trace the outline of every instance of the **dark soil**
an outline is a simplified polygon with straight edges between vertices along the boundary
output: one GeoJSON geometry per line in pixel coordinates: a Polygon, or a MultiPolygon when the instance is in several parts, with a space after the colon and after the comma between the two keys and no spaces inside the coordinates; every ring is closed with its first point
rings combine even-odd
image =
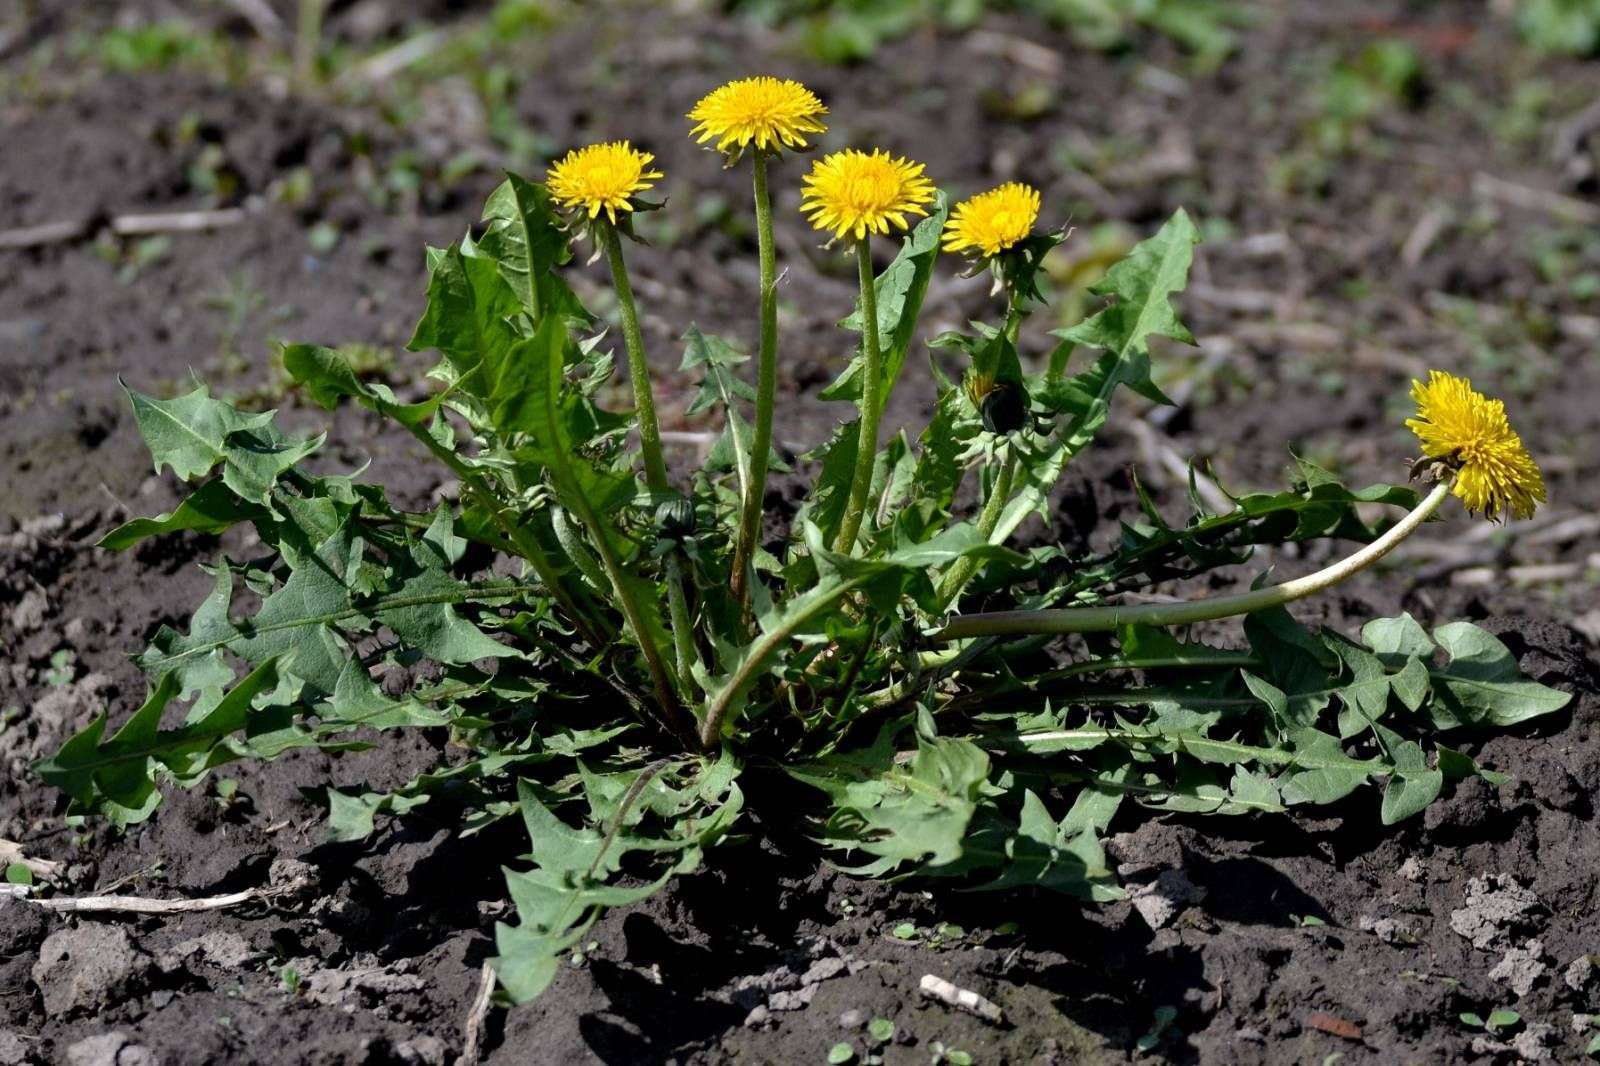
{"type": "MultiPolygon", "coordinates": [[[[1502,636],[1532,677],[1577,693],[1568,714],[1464,747],[1511,782],[1462,786],[1419,819],[1384,831],[1369,792],[1311,819],[1194,820],[1126,812],[1110,845],[1124,877],[1173,905],[1082,908],[1055,898],[999,898],[859,882],[819,867],[800,826],[753,820],[748,842],[644,906],[607,916],[569,971],[535,1004],[489,1015],[484,1057],[490,1062],[817,1062],[876,1016],[897,1024],[886,1063],[933,1062],[937,1042],[987,1063],[1119,1062],[1141,1057],[1213,1063],[1579,1061],[1590,1038],[1580,1017],[1600,1011],[1600,829],[1600,706],[1592,641],[1599,638],[1600,490],[1587,470],[1600,450],[1600,305],[1562,276],[1591,269],[1600,130],[1572,124],[1600,93],[1600,64],[1532,59],[1480,4],[1336,3],[1263,10],[1237,55],[1214,74],[1188,74],[1183,55],[1156,38],[1119,57],[1087,52],[1042,23],[996,17],[971,34],[916,33],[858,68],[816,68],[765,29],[676,5],[594,8],[527,46],[515,116],[553,146],[630,135],[660,156],[673,202],[634,264],[672,427],[685,429],[674,347],[689,322],[748,339],[757,278],[740,181],[683,138],[682,114],[709,85],[750,69],[802,75],[833,107],[834,143],[882,144],[914,156],[958,194],[1015,176],[1035,183],[1082,227],[1069,248],[1087,248],[1104,222],[1143,234],[1182,204],[1211,232],[1182,308],[1202,345],[1162,351],[1157,374],[1184,402],[1132,433],[1125,418],[1065,481],[1061,524],[1110,530],[1130,506],[1129,464],[1178,515],[1185,489],[1161,464],[1161,446],[1208,458],[1229,487],[1273,487],[1289,446],[1362,480],[1399,479],[1405,381],[1429,365],[1470,373],[1508,405],[1550,478],[1551,506],[1509,538],[1460,519],[1416,540],[1401,564],[1296,611],[1303,619],[1348,628],[1403,607],[1427,623],[1467,616],[1502,636]],[[1425,70],[1411,101],[1382,108],[1321,177],[1284,188],[1285,163],[1309,143],[1320,70],[1380,39],[1411,41],[1425,70]],[[1002,1027],[918,997],[926,973],[980,993],[1005,1009],[1002,1027]],[[1523,1025],[1492,1038],[1457,1017],[1516,1008],[1523,1025]],[[1538,109],[1513,104],[1530,80],[1549,90],[1538,109]],[[1539,249],[1577,257],[1551,274],[1539,249]],[[727,197],[723,223],[703,191],[727,197]]],[[[178,4],[55,1],[0,16],[0,230],[70,219],[244,204],[242,225],[174,238],[167,253],[135,270],[88,238],[0,255],[0,836],[64,865],[65,888],[201,896],[306,875],[309,894],[279,906],[159,919],[64,919],[0,898],[0,1063],[454,1062],[503,902],[499,863],[522,849],[510,831],[462,840],[425,820],[390,824],[365,846],[328,845],[302,789],[330,781],[392,787],[439,758],[443,739],[418,735],[371,753],[297,755],[235,772],[243,804],[178,793],[143,827],[63,826],[61,801],[25,769],[104,709],[119,721],[145,691],[128,657],[161,622],[178,623],[204,592],[216,541],[180,536],[117,557],[89,546],[114,522],[171,506],[177,486],[153,475],[116,384],[175,391],[193,367],[220,392],[279,407],[307,426],[326,418],[274,384],[269,338],[401,347],[421,306],[423,245],[456,239],[496,179],[490,167],[447,185],[444,164],[464,149],[497,150],[445,85],[399,121],[383,106],[289,97],[277,73],[222,78],[183,66],[129,77],[70,59],[66,41],[178,4]],[[385,193],[400,162],[421,175],[420,193],[385,193]],[[303,166],[314,193],[286,206],[281,184],[303,166]],[[317,223],[341,233],[331,252],[307,240],[317,223]],[[50,42],[64,44],[55,64],[23,76],[50,42]]],[[[783,170],[785,446],[798,451],[822,441],[838,412],[813,399],[846,352],[832,325],[851,301],[847,263],[817,250],[795,214],[799,165],[783,170]]],[[[416,449],[359,414],[342,412],[330,428],[330,462],[363,462],[403,501],[425,503],[443,480],[416,449]]],[[[368,44],[405,27],[394,4],[335,5],[331,38],[368,44]]],[[[982,310],[985,283],[941,274],[930,295],[928,334],[982,310]]],[[[932,388],[913,367],[895,398],[894,418],[917,422],[932,388]]],[[[417,359],[401,352],[385,372],[401,392],[424,390],[417,359]]],[[[247,47],[248,27],[205,4],[201,24],[247,47]]],[[[473,4],[416,5],[451,26],[483,14],[473,4]]]]}

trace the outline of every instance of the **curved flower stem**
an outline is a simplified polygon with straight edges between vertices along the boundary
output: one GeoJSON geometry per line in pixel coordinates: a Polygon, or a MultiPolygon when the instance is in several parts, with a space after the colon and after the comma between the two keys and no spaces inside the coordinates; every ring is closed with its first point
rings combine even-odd
{"type": "Polygon", "coordinates": [[[750,457],[750,466],[732,564],[731,589],[741,611],[748,609],[749,569],[761,531],[765,485],[768,471],[777,375],[776,359],[777,323],[776,267],[772,215],[767,174],[768,158],[765,152],[758,149],[753,156],[753,186],[760,270],[760,332],[755,417],[750,457]]]}
{"type": "MultiPolygon", "coordinates": [[[[1016,444],[1010,444],[1000,472],[991,488],[990,493],[978,520],[978,532],[985,541],[993,534],[1013,490],[1019,459],[1016,444]]],[[[940,580],[937,590],[939,610],[946,609],[965,585],[977,572],[981,564],[977,558],[963,557],[954,562],[940,580]]]]}
{"type": "Polygon", "coordinates": [[[700,733],[700,745],[709,752],[722,741],[724,722],[732,708],[767,667],[769,658],[815,617],[866,582],[868,576],[859,574],[853,577],[838,579],[828,585],[820,585],[787,605],[783,616],[774,626],[748,647],[721,687],[708,702],[700,733]]]}
{"type": "Polygon", "coordinates": [[[1175,603],[985,613],[956,618],[931,636],[933,640],[948,641],[995,635],[1063,634],[1115,630],[1125,625],[1174,626],[1244,615],[1291,602],[1336,585],[1378,561],[1430,518],[1450,493],[1451,481],[1443,481],[1381,537],[1349,556],[1317,572],[1265,588],[1232,595],[1175,603]]]}
{"type": "Polygon", "coordinates": [[[619,237],[615,228],[609,225],[597,225],[596,229],[608,262],[618,300],[630,376],[639,422],[639,429],[647,483],[652,492],[665,492],[668,484],[648,364],[645,354],[636,305],[623,257],[619,237]]]}
{"type": "Polygon", "coordinates": [[[882,412],[882,361],[875,290],[869,236],[863,235],[856,243],[862,310],[863,339],[865,360],[861,384],[860,424],[856,461],[846,508],[834,545],[834,551],[847,555],[853,554],[871,485],[877,450],[879,428],[882,412]]]}

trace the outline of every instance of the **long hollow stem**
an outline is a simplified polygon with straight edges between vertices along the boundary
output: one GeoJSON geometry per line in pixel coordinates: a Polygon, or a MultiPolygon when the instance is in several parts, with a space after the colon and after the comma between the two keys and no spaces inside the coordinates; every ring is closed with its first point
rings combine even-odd
{"type": "Polygon", "coordinates": [[[765,487],[768,471],[777,376],[777,315],[776,268],[772,214],[768,185],[767,154],[757,149],[753,158],[753,187],[760,270],[760,338],[758,356],[755,420],[747,480],[732,565],[731,588],[742,612],[748,603],[750,567],[761,531],[765,487]]]}
{"type": "Polygon", "coordinates": [[[645,354],[637,309],[622,252],[619,236],[613,226],[598,225],[597,230],[609,265],[618,302],[631,381],[639,423],[639,428],[647,485],[653,493],[666,492],[668,484],[648,363],[645,354]]]}
{"type": "Polygon", "coordinates": [[[675,550],[666,556],[669,621],[674,648],[676,670],[680,685],[686,689],[693,676],[693,668],[698,658],[687,600],[682,562],[675,550]]]}
{"type": "Polygon", "coordinates": [[[862,521],[869,492],[877,453],[879,426],[882,414],[882,360],[876,297],[869,237],[864,235],[857,240],[856,250],[862,309],[863,342],[865,359],[861,384],[861,403],[857,455],[847,504],[833,549],[840,554],[852,554],[862,521]]]}
{"type": "Polygon", "coordinates": [[[700,740],[703,749],[710,750],[721,742],[724,722],[730,710],[754,681],[767,667],[769,658],[799,630],[840,599],[852,592],[866,580],[863,575],[836,582],[824,590],[814,589],[803,602],[790,604],[785,615],[775,628],[765,633],[748,649],[723,685],[708,702],[705,717],[701,725],[700,740]]]}
{"type": "Polygon", "coordinates": [[[1176,626],[1243,615],[1292,602],[1338,584],[1381,559],[1431,517],[1449,494],[1452,482],[1443,481],[1382,536],[1351,555],[1315,573],[1265,588],[1237,594],[1177,603],[984,613],[957,618],[931,636],[934,640],[952,641],[984,636],[1075,633],[1113,631],[1125,625],[1176,626]]]}
{"type": "MultiPolygon", "coordinates": [[[[1015,444],[1009,447],[1000,472],[991,488],[990,493],[978,520],[978,532],[986,540],[993,534],[1012,492],[1019,460],[1015,444]]],[[[964,557],[953,563],[940,580],[937,590],[941,610],[947,608],[965,585],[977,572],[981,564],[976,558],[964,557]]]]}
{"type": "MultiPolygon", "coordinates": [[[[652,495],[658,498],[665,497],[671,490],[663,455],[652,385],[635,302],[617,231],[611,226],[599,226],[598,230],[609,265],[618,302],[638,420],[646,484],[652,495]]],[[[669,618],[677,667],[676,675],[665,672],[645,633],[634,627],[658,687],[670,676],[674,695],[689,681],[686,670],[693,647],[682,569],[675,556],[668,560],[666,578],[669,618]]],[[[625,596],[622,584],[614,577],[619,596],[625,596]]],[[[674,699],[667,713],[673,713],[678,705],[674,699]]],[[[596,529],[594,535],[601,540],[604,534],[596,529]]],[[[604,562],[605,545],[600,545],[604,562]]]]}

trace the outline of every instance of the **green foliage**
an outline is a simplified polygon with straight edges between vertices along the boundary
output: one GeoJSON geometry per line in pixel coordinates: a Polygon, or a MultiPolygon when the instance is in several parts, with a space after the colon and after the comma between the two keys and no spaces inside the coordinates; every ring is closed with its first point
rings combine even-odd
{"type": "MultiPolygon", "coordinates": [[[[730,593],[731,541],[751,468],[744,357],[723,339],[689,328],[681,367],[702,379],[689,412],[723,421],[709,460],[664,499],[640,483],[629,415],[600,406],[614,363],[597,324],[568,283],[569,238],[543,187],[511,176],[487,201],[480,237],[430,251],[426,304],[409,347],[439,352],[430,396],[408,403],[350,362],[350,350],[299,344],[282,349],[283,371],[315,405],[355,404],[406,431],[461,490],[428,511],[402,509],[358,473],[328,473],[320,437],[285,433],[273,412],[246,413],[196,386],[170,399],[127,392],[156,468],[190,487],[172,511],[117,527],[101,543],[123,551],[157,535],[252,530],[249,557],[223,552],[208,569],[212,588],[184,627],[162,626],[136,659],[152,679],[147,701],[117,726],[100,715],[34,770],[71,799],[70,811],[130,824],[152,816],[168,786],[193,787],[232,761],[381,744],[391,729],[447,730],[455,754],[388,792],[341,780],[318,788],[332,839],[357,840],[421,807],[471,833],[520,814],[531,844],[505,871],[517,920],[498,926],[496,972],[513,999],[539,995],[602,912],[646,897],[737,836],[748,775],[761,774],[819,842],[857,876],[938,878],[976,891],[1046,890],[1090,902],[1121,896],[1100,841],[1133,806],[1188,815],[1278,813],[1374,789],[1383,823],[1414,816],[1458,779],[1499,777],[1438,737],[1511,727],[1562,708],[1569,698],[1521,675],[1503,643],[1467,622],[1425,629],[1408,615],[1371,622],[1357,635],[1305,630],[1280,608],[1249,617],[1240,647],[1213,646],[1134,626],[1071,661],[1034,636],[942,643],[938,630],[962,600],[998,610],[1095,604],[1250,560],[1256,547],[1329,540],[1370,541],[1386,527],[1363,511],[1415,505],[1411,489],[1384,485],[1355,490],[1299,458],[1283,491],[1245,492],[1174,523],[1141,486],[1141,510],[1101,556],[1007,546],[1112,416],[1121,389],[1166,403],[1151,375],[1151,344],[1194,342],[1172,302],[1184,287],[1199,231],[1182,210],[1114,265],[1091,293],[1103,303],[1068,331],[1044,368],[1026,366],[1016,343],[1040,256],[1060,235],[1036,236],[994,269],[1009,294],[1005,321],[935,338],[937,402],[927,429],[883,444],[857,555],[832,552],[859,438],[849,422],[813,458],[813,488],[770,554],[757,552],[748,605],[730,593]],[[1017,423],[997,429],[960,381],[1001,382],[1020,398],[1017,423]],[[974,518],[962,502],[973,489],[992,503],[974,518]],[[668,587],[681,577],[685,594],[669,615],[668,587]]],[[[886,394],[909,369],[946,207],[943,198],[876,281],[886,394]]],[[[863,361],[852,361],[824,396],[861,405],[863,361]]]]}
{"type": "Polygon", "coordinates": [[[1525,41],[1533,48],[1541,53],[1586,56],[1600,52],[1600,0],[1520,0],[1516,8],[1516,26],[1525,41]]]}
{"type": "Polygon", "coordinates": [[[868,60],[881,46],[926,27],[961,29],[976,24],[988,9],[1028,12],[1070,33],[1081,46],[1108,51],[1128,48],[1143,31],[1167,36],[1191,53],[1202,67],[1212,67],[1227,57],[1237,45],[1236,28],[1247,22],[1246,6],[1226,0],[725,0],[726,7],[796,30],[810,51],[825,61],[838,63],[868,60]]]}

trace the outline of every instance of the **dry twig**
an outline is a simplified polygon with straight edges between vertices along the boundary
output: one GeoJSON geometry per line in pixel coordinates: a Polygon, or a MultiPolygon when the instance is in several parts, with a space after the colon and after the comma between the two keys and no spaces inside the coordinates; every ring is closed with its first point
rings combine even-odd
{"type": "Polygon", "coordinates": [[[1473,193],[1480,198],[1495,201],[1512,207],[1545,213],[1571,222],[1593,224],[1600,223],[1600,208],[1585,201],[1553,192],[1508,181],[1483,172],[1478,172],[1473,176],[1472,187],[1473,193]]]}
{"type": "Polygon", "coordinates": [[[472,1003],[464,1029],[464,1038],[462,1054],[458,1060],[458,1066],[475,1066],[481,1060],[481,1043],[484,1025],[491,1005],[496,978],[492,966],[486,962],[482,968],[478,991],[472,1003]]]}
{"type": "Polygon", "coordinates": [[[259,887],[222,895],[189,899],[181,898],[171,899],[135,896],[105,895],[36,898],[31,893],[31,886],[5,886],[0,889],[0,896],[9,896],[57,913],[119,913],[157,915],[181,914],[226,909],[257,901],[269,901],[296,894],[304,885],[303,881],[293,880],[282,884],[259,887]]]}
{"type": "MultiPolygon", "coordinates": [[[[112,233],[121,236],[142,236],[162,233],[203,231],[231,226],[243,222],[249,213],[243,207],[226,209],[120,215],[112,217],[105,225],[112,233]]],[[[78,240],[92,235],[102,227],[101,217],[87,216],[79,219],[63,220],[0,232],[0,249],[21,249],[78,240]]]]}
{"type": "Polygon", "coordinates": [[[921,978],[919,989],[920,994],[955,1008],[969,1012],[992,1024],[1002,1024],[1004,1020],[1003,1011],[998,1005],[972,991],[961,988],[948,981],[928,973],[921,978]]]}
{"type": "Polygon", "coordinates": [[[46,879],[53,878],[59,870],[62,864],[58,861],[32,858],[25,854],[21,845],[10,840],[0,839],[0,866],[8,866],[12,864],[19,863],[26,867],[35,877],[46,879]]]}

